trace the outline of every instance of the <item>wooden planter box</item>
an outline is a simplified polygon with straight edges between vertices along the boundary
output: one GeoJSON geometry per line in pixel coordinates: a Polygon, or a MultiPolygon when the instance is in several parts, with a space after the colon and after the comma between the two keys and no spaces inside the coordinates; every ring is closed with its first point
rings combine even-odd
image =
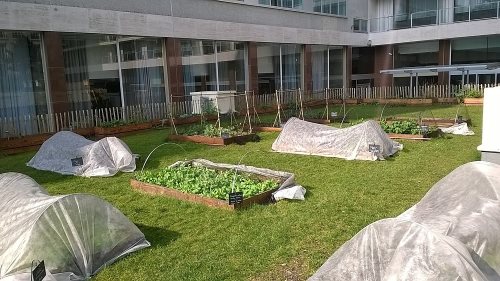
{"type": "MultiPolygon", "coordinates": [[[[423,125],[432,126],[443,127],[447,127],[451,126],[455,124],[455,119],[447,118],[422,118],[421,121],[423,125]]],[[[411,120],[411,118],[403,117],[391,117],[393,118],[388,118],[385,120],[389,123],[396,121],[406,121],[411,120]]],[[[468,123],[470,126],[470,120],[468,119],[462,119],[462,121],[468,123]]]]}
{"type": "MultiPolygon", "coordinates": [[[[0,150],[7,154],[12,154],[24,152],[33,150],[37,148],[42,145],[45,141],[54,135],[53,133],[45,133],[43,134],[39,134],[20,137],[14,137],[9,139],[5,138],[0,139],[0,150]]],[[[84,136],[90,136],[94,135],[94,128],[83,128],[79,129],[73,130],[74,133],[84,136]]]]}
{"type": "Polygon", "coordinates": [[[483,105],[483,98],[464,98],[464,104],[467,105],[483,105]]]}
{"type": "MultiPolygon", "coordinates": [[[[174,121],[175,125],[179,125],[190,124],[201,122],[201,116],[199,115],[194,115],[196,116],[191,116],[183,118],[174,118],[174,121]]],[[[204,115],[205,120],[217,120],[217,115],[204,115]]],[[[170,119],[166,119],[169,121],[167,121],[169,125],[172,125],[172,123],[170,119]]]]}
{"type": "Polygon", "coordinates": [[[362,99],[346,99],[345,102],[347,104],[358,104],[362,103],[362,99]]]}
{"type": "Polygon", "coordinates": [[[10,151],[22,148],[32,148],[40,145],[45,141],[50,138],[53,134],[48,133],[46,134],[40,134],[28,136],[26,136],[18,138],[8,138],[10,139],[4,138],[0,139],[0,150],[10,151]]]}
{"type": "Polygon", "coordinates": [[[281,127],[263,126],[252,126],[252,130],[256,132],[281,132],[282,130],[282,128],[281,127]]]}
{"type": "Polygon", "coordinates": [[[309,118],[305,118],[305,121],[319,124],[330,124],[331,122],[330,120],[324,119],[309,118]]]}
{"type": "Polygon", "coordinates": [[[433,99],[429,98],[430,99],[412,98],[408,99],[382,99],[380,103],[392,105],[432,105],[433,103],[433,99]]]}
{"type": "Polygon", "coordinates": [[[235,136],[226,138],[218,137],[210,137],[199,135],[188,136],[186,135],[169,135],[167,140],[199,143],[211,145],[228,145],[233,143],[242,144],[248,142],[253,141],[257,138],[257,134],[245,134],[247,135],[235,136]]]}
{"type": "Polygon", "coordinates": [[[442,104],[458,104],[458,99],[456,98],[437,98],[436,101],[437,103],[442,104]]]}
{"type": "Polygon", "coordinates": [[[367,99],[362,99],[362,103],[367,104],[372,104],[383,103],[383,100],[378,99],[374,98],[368,99],[370,98],[365,98],[367,99]]]}
{"type": "Polygon", "coordinates": [[[130,124],[121,126],[113,127],[95,127],[95,135],[98,137],[116,136],[123,135],[127,133],[143,130],[149,129],[153,127],[151,122],[145,122],[147,123],[130,124]]]}
{"type": "Polygon", "coordinates": [[[277,188],[272,190],[267,191],[248,198],[244,198],[242,203],[232,205],[228,205],[228,201],[206,197],[195,194],[185,193],[176,189],[164,187],[157,185],[141,182],[131,178],[131,186],[135,189],[149,194],[158,195],[201,204],[211,207],[229,210],[236,210],[245,208],[255,204],[263,204],[271,202],[272,193],[277,190],[277,188]]]}
{"type": "Polygon", "coordinates": [[[397,139],[414,140],[430,140],[430,138],[423,136],[425,135],[418,134],[420,135],[406,134],[394,134],[391,133],[387,135],[392,139],[397,139]]]}

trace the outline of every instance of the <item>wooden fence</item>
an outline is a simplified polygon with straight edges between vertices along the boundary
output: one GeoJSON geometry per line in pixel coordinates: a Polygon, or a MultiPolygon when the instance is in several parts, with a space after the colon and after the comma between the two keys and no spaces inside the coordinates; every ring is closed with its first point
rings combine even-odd
{"type": "MultiPolygon", "coordinates": [[[[200,101],[185,100],[168,103],[158,103],[98,109],[78,110],[61,113],[49,114],[28,115],[19,117],[0,117],[0,138],[12,138],[45,133],[52,133],[64,130],[73,130],[97,127],[106,123],[123,121],[146,122],[174,117],[181,117],[195,114],[197,108],[204,108],[200,101]]],[[[277,91],[273,94],[260,95],[251,93],[245,94],[236,94],[229,96],[236,112],[245,113],[247,100],[252,109],[262,109],[268,107],[274,107],[278,104],[295,104],[326,100],[361,99],[386,99],[421,98],[455,98],[456,94],[461,92],[462,86],[432,85],[433,86],[405,87],[383,87],[326,89],[321,91],[305,92],[298,90],[277,91]]],[[[467,87],[483,92],[488,85],[467,85],[467,87]]]]}

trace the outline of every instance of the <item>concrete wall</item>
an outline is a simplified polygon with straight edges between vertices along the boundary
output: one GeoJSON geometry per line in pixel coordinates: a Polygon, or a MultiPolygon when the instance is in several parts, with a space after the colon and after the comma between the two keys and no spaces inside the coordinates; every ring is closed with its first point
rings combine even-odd
{"type": "MultiPolygon", "coordinates": [[[[108,10],[57,5],[35,4],[0,0],[0,30],[23,30],[113,34],[166,37],[208,39],[242,41],[311,44],[344,45],[366,45],[368,35],[364,34],[349,32],[351,24],[347,18],[325,16],[259,7],[248,6],[211,0],[182,0],[172,1],[174,16],[108,10]],[[211,12],[219,20],[191,18],[203,14],[199,11],[206,11],[208,16],[211,12]],[[189,6],[177,7],[175,3],[194,3],[198,2],[199,6],[189,6]],[[270,15],[260,18],[261,12],[247,12],[254,9],[270,15]],[[182,15],[186,17],[178,17],[174,12],[186,9],[182,15]],[[252,15],[254,23],[242,23],[245,19],[249,21],[252,15]],[[265,24],[266,21],[276,25],[265,24]],[[205,6],[208,2],[214,5],[205,6]]],[[[100,3],[109,1],[90,1],[81,1],[80,6],[100,3]]],[[[133,4],[124,4],[121,8],[125,7],[132,8],[133,4]]],[[[37,2],[58,2],[46,0],[37,0],[37,2]]],[[[127,3],[132,0],[119,0],[127,3]]],[[[158,12],[162,11],[161,7],[158,12]]]]}
{"type": "Polygon", "coordinates": [[[434,40],[438,40],[458,38],[478,36],[498,34],[498,30],[500,30],[500,20],[494,19],[482,20],[469,22],[457,23],[434,26],[428,26],[409,29],[395,30],[377,33],[370,33],[368,38],[372,41],[372,45],[381,45],[405,43],[434,40]]]}
{"type": "MultiPolygon", "coordinates": [[[[285,9],[264,7],[257,5],[247,5],[243,2],[231,1],[203,0],[150,0],[144,1],[128,0],[25,0],[0,0],[0,2],[13,2],[84,8],[137,13],[195,19],[201,19],[227,22],[246,23],[321,30],[325,30],[350,31],[350,25],[348,19],[344,17],[306,13],[298,11],[292,11],[285,9]]],[[[348,0],[348,9],[358,2],[362,2],[367,0],[352,0],[353,4],[348,0]]],[[[355,12],[360,7],[353,7],[355,12]]]]}

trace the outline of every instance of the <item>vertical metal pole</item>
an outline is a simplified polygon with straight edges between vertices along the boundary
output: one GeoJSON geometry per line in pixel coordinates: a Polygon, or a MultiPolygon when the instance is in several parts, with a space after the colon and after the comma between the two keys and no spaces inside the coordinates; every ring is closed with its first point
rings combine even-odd
{"type": "Polygon", "coordinates": [[[216,91],[218,92],[220,91],[219,80],[218,62],[217,42],[215,41],[213,41],[214,51],[215,66],[216,76],[216,91]]]}
{"type": "Polygon", "coordinates": [[[469,75],[470,77],[470,72],[468,69],[466,73],[467,73],[467,84],[471,83],[470,82],[470,80],[468,79],[470,79],[469,75]]]}
{"type": "Polygon", "coordinates": [[[326,120],[330,121],[329,110],[329,104],[328,99],[329,89],[325,89],[325,95],[326,111],[326,120]]]}
{"type": "Polygon", "coordinates": [[[416,73],[416,96],[418,97],[420,93],[419,88],[418,73],[416,73]]]}
{"type": "Polygon", "coordinates": [[[468,21],[471,21],[471,7],[469,3],[468,10],[468,21]]]}
{"type": "Polygon", "coordinates": [[[410,72],[410,87],[409,96],[412,97],[413,97],[413,73],[410,72]]]}
{"type": "Polygon", "coordinates": [[[497,1],[497,7],[496,8],[497,16],[496,16],[498,20],[499,16],[500,2],[497,1]]]}
{"type": "Polygon", "coordinates": [[[46,57],[45,40],[45,39],[42,32],[40,35],[41,36],[41,40],[40,44],[41,48],[41,56],[43,71],[44,83],[46,99],[48,116],[50,120],[49,125],[49,131],[53,133],[56,129],[55,123],[55,119],[53,117],[53,110],[52,99],[50,93],[51,91],[50,87],[50,83],[48,73],[48,69],[46,57]]]}
{"type": "Polygon", "coordinates": [[[411,13],[410,16],[410,28],[414,27],[413,26],[413,13],[411,13]]]}
{"type": "Polygon", "coordinates": [[[465,84],[465,72],[466,71],[462,70],[462,88],[465,84]]]}
{"type": "Polygon", "coordinates": [[[279,57],[280,69],[280,90],[283,90],[283,71],[282,54],[282,46],[280,43],[279,48],[279,55],[280,59],[279,57]]]}
{"type": "Polygon", "coordinates": [[[125,117],[125,101],[123,84],[123,80],[121,64],[121,55],[119,45],[119,37],[117,37],[116,40],[117,59],[118,65],[119,78],[120,88],[121,100],[122,108],[121,106],[122,112],[122,120],[126,121],[127,117],[126,115],[125,117]]]}
{"type": "Polygon", "coordinates": [[[327,87],[329,90],[330,86],[330,48],[331,47],[327,46],[327,64],[326,62],[327,68],[327,87]]]}

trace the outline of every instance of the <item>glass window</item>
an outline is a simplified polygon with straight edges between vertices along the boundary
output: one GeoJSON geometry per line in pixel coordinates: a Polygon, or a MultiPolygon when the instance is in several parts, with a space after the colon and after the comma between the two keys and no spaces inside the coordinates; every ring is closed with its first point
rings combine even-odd
{"type": "Polygon", "coordinates": [[[9,137],[17,133],[32,134],[37,133],[37,129],[24,122],[19,122],[19,120],[24,120],[25,117],[48,113],[47,98],[43,68],[41,46],[42,43],[40,33],[34,32],[10,32],[4,31],[0,33],[0,118],[10,118],[14,119],[13,128],[4,128],[2,134],[9,130],[9,137]]]}
{"type": "Polygon", "coordinates": [[[328,46],[311,46],[311,55],[312,71],[312,75],[313,91],[319,91],[329,87],[328,78],[328,46]]]}
{"type": "Polygon", "coordinates": [[[302,80],[302,45],[288,44],[275,44],[263,43],[257,45],[258,78],[259,84],[259,93],[264,94],[268,94],[280,89],[289,90],[301,88],[302,80]]]}
{"type": "Polygon", "coordinates": [[[124,96],[126,105],[132,105],[156,103],[162,103],[166,101],[165,90],[162,51],[163,39],[157,38],[142,38],[138,39],[134,38],[126,39],[120,39],[119,47],[120,51],[124,96]]]}
{"type": "Polygon", "coordinates": [[[313,3],[313,11],[316,12],[320,12],[321,14],[322,10],[322,0],[314,0],[313,3]]]}
{"type": "Polygon", "coordinates": [[[217,79],[215,54],[214,41],[206,40],[181,40],[181,50],[184,80],[185,95],[190,95],[191,92],[212,91],[217,91],[217,79]]]}
{"type": "Polygon", "coordinates": [[[357,48],[352,48],[352,74],[369,74],[373,73],[374,69],[374,48],[366,47],[361,47],[357,48]]]}
{"type": "Polygon", "coordinates": [[[451,60],[453,64],[468,64],[481,63],[500,62],[500,36],[485,36],[481,37],[475,37],[471,38],[455,39],[451,41],[452,51],[451,60]]]}
{"type": "Polygon", "coordinates": [[[166,102],[163,68],[162,49],[163,39],[157,38],[119,38],[113,35],[87,34],[68,34],[62,34],[63,51],[65,70],[68,89],[68,94],[72,110],[95,109],[166,102]],[[122,105],[122,95],[120,87],[120,70],[122,75],[124,105],[122,105]],[[117,43],[120,51],[120,65],[118,62],[117,43]]]}
{"type": "Polygon", "coordinates": [[[219,90],[222,91],[235,90],[239,92],[245,91],[245,43],[241,42],[235,42],[221,41],[217,43],[217,54],[219,85],[219,90]]]}
{"type": "Polygon", "coordinates": [[[343,71],[344,67],[343,60],[343,47],[316,46],[311,46],[312,64],[312,73],[313,91],[318,91],[327,88],[343,88],[343,71]]]}
{"type": "Polygon", "coordinates": [[[257,45],[257,53],[258,75],[258,88],[260,94],[266,94],[273,93],[277,90],[281,88],[280,69],[280,45],[278,44],[263,43],[257,45]]]}
{"type": "Polygon", "coordinates": [[[184,79],[184,83],[185,95],[190,95],[191,92],[212,91],[226,91],[231,90],[240,92],[245,91],[246,87],[245,48],[246,44],[242,42],[219,41],[203,40],[181,40],[181,49],[184,79]]]}
{"type": "Polygon", "coordinates": [[[287,90],[292,89],[296,89],[301,88],[301,77],[302,68],[301,70],[302,62],[301,64],[302,50],[302,45],[288,44],[281,45],[282,61],[283,72],[282,73],[282,81],[283,89],[287,90]]]}
{"type": "Polygon", "coordinates": [[[425,66],[434,65],[438,65],[439,47],[439,41],[431,41],[429,42],[422,42],[405,44],[401,44],[395,47],[394,67],[397,68],[404,67],[425,66]]]}
{"type": "Polygon", "coordinates": [[[329,70],[330,76],[329,78],[330,82],[330,88],[342,88],[344,80],[343,81],[344,71],[344,53],[342,47],[330,47],[329,52],[330,53],[329,57],[330,59],[329,64],[330,72],[329,70]]]}
{"type": "Polygon", "coordinates": [[[120,85],[117,58],[116,41],[116,36],[85,34],[63,34],[62,37],[64,64],[68,91],[68,96],[72,110],[94,109],[112,107],[121,107],[121,102],[120,85]]]}

